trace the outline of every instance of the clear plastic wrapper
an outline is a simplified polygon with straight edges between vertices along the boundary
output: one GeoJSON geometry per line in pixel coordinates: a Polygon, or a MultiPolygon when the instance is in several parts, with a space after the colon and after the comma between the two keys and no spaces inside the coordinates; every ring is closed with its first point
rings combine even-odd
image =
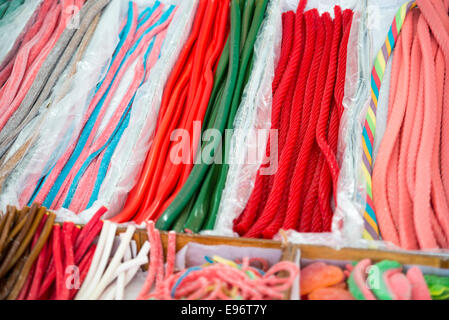
{"type": "Polygon", "coordinates": [[[43,0],[26,0],[21,7],[16,9],[15,11],[3,18],[0,24],[0,69],[6,65],[15,53],[25,33],[32,24],[42,1],[43,0]]]}
{"type": "MultiPolygon", "coordinates": [[[[345,109],[340,128],[339,160],[341,164],[341,168],[338,189],[338,207],[335,213],[333,225],[334,236],[338,237],[339,246],[364,247],[396,249],[393,245],[382,241],[367,241],[362,238],[364,227],[363,215],[366,203],[366,185],[361,166],[363,153],[362,144],[362,132],[368,107],[370,102],[370,85],[373,62],[377,53],[383,45],[395,14],[401,5],[408,1],[403,0],[387,1],[376,0],[378,1],[365,1],[359,4],[359,12],[365,12],[356,16],[357,23],[353,27],[350,38],[349,47],[357,48],[357,50],[348,51],[348,62],[345,89],[345,97],[343,102],[345,109]]],[[[391,64],[392,58],[389,59],[380,92],[376,124],[376,135],[374,143],[374,160],[385,129],[388,110],[389,80],[391,72],[391,64]]]]}
{"type": "MultiPolygon", "coordinates": [[[[26,188],[32,188],[36,186],[40,178],[49,171],[68,145],[74,139],[75,133],[79,132],[81,119],[93,96],[93,90],[98,82],[102,77],[119,40],[119,30],[121,18],[126,14],[127,1],[119,0],[113,0],[105,10],[82,59],[77,65],[77,71],[72,77],[68,92],[63,97],[48,108],[48,103],[44,103],[37,118],[32,121],[21,134],[8,154],[7,159],[25,141],[32,135],[38,134],[33,145],[11,174],[6,183],[0,196],[0,207],[5,208],[7,204],[22,206],[27,199],[20,199],[20,196],[26,188]]],[[[59,94],[55,91],[54,96],[59,94]]]]}
{"type": "MultiPolygon", "coordinates": [[[[391,246],[381,241],[373,242],[368,242],[362,239],[364,225],[363,214],[366,194],[365,185],[361,170],[362,152],[362,132],[367,109],[370,99],[370,84],[372,67],[375,56],[382,46],[392,21],[399,7],[406,1],[402,0],[365,0],[363,1],[309,1],[306,9],[313,7],[317,8],[320,12],[331,10],[335,5],[339,5],[343,8],[349,8],[354,11],[354,15],[349,39],[348,48],[355,48],[352,50],[348,50],[345,95],[343,103],[345,109],[340,124],[339,143],[337,156],[341,169],[338,183],[337,198],[338,207],[335,208],[331,233],[301,233],[290,231],[284,234],[278,234],[277,239],[287,237],[291,242],[309,244],[332,246],[337,248],[348,247],[366,247],[391,248],[391,246]]],[[[388,99],[388,88],[383,88],[379,99],[380,123],[380,132],[382,133],[385,126],[387,110],[385,110],[388,99]]],[[[388,83],[389,73],[387,67],[384,83],[388,83]]]]}
{"type": "Polygon", "coordinates": [[[109,209],[106,217],[112,217],[122,209],[128,193],[137,182],[144,162],[151,145],[161,102],[164,86],[188,36],[195,16],[198,0],[173,1],[161,1],[179,6],[168,29],[159,60],[152,69],[147,81],[137,91],[133,106],[129,124],[112,157],[111,163],[104,181],[100,189],[98,203],[106,205],[109,209]]]}
{"type": "Polygon", "coordinates": [[[229,156],[229,170],[218,213],[214,231],[208,233],[221,235],[234,236],[232,228],[233,220],[240,215],[244,209],[254,187],[256,175],[264,157],[252,155],[264,155],[269,131],[271,127],[272,85],[276,65],[279,58],[282,29],[281,6],[280,1],[270,1],[264,21],[258,34],[254,49],[254,61],[253,70],[243,95],[234,123],[234,131],[232,135],[229,156]],[[254,141],[253,137],[257,137],[257,141],[254,141]]]}
{"type": "MultiPolygon", "coordinates": [[[[253,190],[257,171],[260,166],[260,162],[256,164],[243,164],[245,155],[251,147],[247,142],[248,133],[258,129],[269,129],[271,117],[271,85],[279,51],[280,42],[276,42],[273,53],[277,58],[271,58],[274,64],[267,67],[270,77],[264,76],[265,84],[262,90],[251,95],[256,96],[255,101],[250,101],[246,98],[251,94],[245,96],[236,119],[236,128],[241,129],[239,134],[234,135],[231,150],[230,168],[215,229],[212,233],[223,235],[236,235],[232,230],[233,220],[242,213],[253,190]],[[251,116],[249,104],[255,102],[258,109],[256,117],[246,127],[240,124],[246,124],[251,116]],[[260,100],[260,97],[269,97],[269,100],[260,100]]],[[[296,243],[323,244],[339,247],[341,235],[340,228],[335,228],[340,223],[336,219],[332,233],[301,233],[290,231],[276,236],[277,240],[286,236],[291,241],[296,243]]],[[[333,14],[334,7],[338,5],[345,9],[353,9],[356,13],[351,32],[351,41],[355,47],[358,43],[358,37],[353,36],[357,31],[357,27],[360,22],[360,15],[356,16],[363,4],[359,1],[345,0],[338,1],[332,0],[326,1],[308,0],[306,10],[317,8],[321,13],[328,12],[333,14]]],[[[284,12],[292,10],[296,12],[299,0],[283,0],[278,9],[284,12]]],[[[354,57],[348,57],[348,65],[354,62],[354,57]]],[[[277,34],[282,34],[282,26],[278,25],[277,34]]],[[[277,23],[281,24],[281,18],[279,14],[277,23]]],[[[262,144],[257,140],[259,149],[262,144]]],[[[251,90],[251,84],[249,84],[247,90],[251,90]]],[[[264,46],[270,46],[265,41],[264,46]]],[[[271,3],[272,7],[279,6],[271,3]]]]}
{"type": "MultiPolygon", "coordinates": [[[[102,17],[84,57],[78,65],[78,71],[73,78],[70,91],[47,110],[46,106],[58,96],[58,89],[62,87],[64,76],[60,80],[51,98],[45,103],[39,116],[21,135],[9,153],[11,154],[30,137],[33,132],[39,132],[39,137],[24,159],[19,164],[7,182],[7,186],[0,197],[0,206],[4,207],[8,204],[24,205],[24,199],[18,199],[26,188],[34,188],[38,183],[39,179],[51,169],[68,145],[72,143],[80,131],[82,118],[93,96],[93,90],[101,78],[118,43],[119,28],[126,14],[128,0],[115,0],[108,7],[102,17]]],[[[164,5],[177,4],[178,8],[168,29],[159,60],[152,69],[147,81],[138,90],[135,97],[129,123],[114,153],[106,176],[99,193],[98,200],[88,209],[78,214],[62,208],[57,211],[58,220],[69,220],[79,223],[86,223],[100,207],[105,206],[111,210],[108,215],[112,215],[120,210],[127,195],[136,182],[147,153],[155,126],[165,83],[184,43],[189,35],[189,30],[196,12],[197,0],[181,1],[161,1],[164,5]]],[[[134,75],[134,64],[126,72],[113,98],[100,127],[105,125],[120,102],[134,75]]],[[[141,8],[153,5],[156,0],[139,0],[134,2],[141,8]]]]}

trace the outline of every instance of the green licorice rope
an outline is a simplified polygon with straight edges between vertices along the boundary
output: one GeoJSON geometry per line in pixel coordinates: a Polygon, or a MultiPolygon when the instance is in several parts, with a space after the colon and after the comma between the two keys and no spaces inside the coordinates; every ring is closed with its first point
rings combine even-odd
{"type": "Polygon", "coordinates": [[[173,230],[177,233],[184,233],[184,226],[186,222],[193,207],[195,200],[196,196],[191,199],[185,208],[175,222],[173,227],[172,230],[173,230]]]}
{"type": "MultiPolygon", "coordinates": [[[[213,202],[208,219],[203,229],[206,230],[213,230],[215,226],[216,218],[218,211],[224,186],[226,182],[228,170],[229,170],[229,166],[226,161],[226,164],[220,165],[221,173],[219,177],[219,181],[214,184],[216,185],[209,187],[215,190],[213,194],[212,200],[213,202]]],[[[230,144],[225,137],[224,159],[228,159],[229,155],[229,150],[230,144]]],[[[245,83],[247,83],[249,79],[252,69],[253,64],[253,60],[250,60],[250,66],[247,71],[245,77],[245,83]]],[[[233,128],[233,121],[228,122],[228,128],[233,128]]]]}
{"type": "Polygon", "coordinates": [[[216,115],[216,109],[215,107],[219,102],[223,93],[224,87],[224,81],[226,80],[226,76],[229,62],[229,36],[226,43],[219,61],[214,79],[214,84],[206,112],[203,122],[202,129],[202,133],[207,129],[211,127],[215,121],[214,111],[216,115]]]}
{"type": "MultiPolygon", "coordinates": [[[[185,228],[194,232],[199,232],[206,218],[208,222],[212,219],[214,221],[209,213],[218,211],[218,208],[214,209],[217,205],[216,202],[217,200],[212,197],[212,211],[210,208],[211,197],[209,195],[211,191],[215,190],[215,186],[224,184],[222,174],[225,169],[226,164],[220,164],[214,163],[207,179],[206,179],[201,187],[201,192],[186,223],[185,228]]],[[[234,106],[234,100],[238,94],[238,88],[242,87],[244,80],[241,74],[246,75],[247,62],[249,57],[244,56],[248,47],[246,40],[247,40],[252,27],[252,21],[253,17],[255,0],[247,0],[246,2],[242,1],[241,4],[241,9],[243,5],[242,24],[240,39],[241,39],[239,53],[243,54],[239,68],[239,74],[233,99],[231,106],[231,113],[234,106]]],[[[223,142],[221,147],[228,147],[229,144],[226,141],[226,137],[222,137],[223,142]]],[[[224,160],[228,158],[228,150],[222,150],[224,160]]],[[[229,129],[229,118],[225,127],[229,129]]],[[[216,197],[217,192],[213,193],[216,197]]]]}
{"type": "MultiPolygon", "coordinates": [[[[202,187],[188,218],[185,224],[184,228],[193,232],[198,233],[201,229],[206,216],[209,212],[210,200],[209,189],[202,187]]],[[[212,182],[215,181],[218,173],[218,169],[217,171],[215,165],[208,169],[209,170],[203,185],[208,185],[212,182]]]]}
{"type": "Polygon", "coordinates": [[[244,47],[246,41],[253,17],[255,5],[255,0],[247,0],[245,3],[243,11],[242,24],[241,40],[240,45],[240,51],[242,54],[242,51],[244,47]]]}
{"type": "MultiPolygon", "coordinates": [[[[239,66],[240,33],[241,25],[241,20],[239,4],[237,0],[232,0],[231,5],[231,19],[230,56],[227,80],[215,122],[214,128],[223,133],[228,119],[230,108],[238,74],[239,66]]],[[[194,166],[190,175],[185,184],[169,207],[164,212],[157,222],[156,227],[161,230],[168,230],[172,224],[179,216],[193,195],[200,186],[209,168],[209,164],[201,163],[194,166]]],[[[214,154],[220,144],[220,140],[215,140],[204,145],[209,148],[208,144],[212,144],[211,149],[214,154]]]]}
{"type": "MultiPolygon", "coordinates": [[[[254,13],[254,16],[248,36],[247,40],[245,43],[242,56],[241,68],[239,74],[237,85],[234,95],[231,109],[228,121],[228,128],[233,128],[234,124],[235,116],[239,107],[243,90],[247,83],[252,67],[252,59],[254,47],[259,30],[265,16],[266,9],[268,4],[268,0],[259,0],[254,13]]],[[[225,185],[229,168],[228,159],[229,141],[225,141],[224,153],[226,161],[221,167],[221,171],[212,198],[211,212],[206,227],[208,229],[213,229],[221,200],[222,193],[225,185]]]]}

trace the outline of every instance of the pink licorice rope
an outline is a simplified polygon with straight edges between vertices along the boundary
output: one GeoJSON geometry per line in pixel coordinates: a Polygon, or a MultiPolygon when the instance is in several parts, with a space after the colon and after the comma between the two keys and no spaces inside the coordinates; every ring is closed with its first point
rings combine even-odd
{"type": "Polygon", "coordinates": [[[158,251],[159,246],[157,245],[158,241],[158,237],[157,237],[153,221],[149,221],[147,224],[147,231],[151,247],[150,254],[150,262],[148,271],[146,279],[142,288],[136,300],[143,300],[151,289],[153,285],[156,275],[158,256],[159,252],[158,251]]]}
{"type": "MultiPolygon", "coordinates": [[[[48,15],[40,31],[27,43],[20,49],[14,62],[11,74],[7,82],[2,88],[2,92],[0,98],[0,130],[2,129],[12,115],[17,109],[28,91],[35,77],[34,70],[33,66],[43,48],[47,43],[56,24],[60,10],[55,10],[48,15]],[[19,92],[18,96],[15,95],[19,92]]],[[[37,65],[41,66],[40,60],[37,65]]]]}
{"type": "MultiPolygon", "coordinates": [[[[23,44],[28,43],[36,34],[40,29],[50,9],[54,11],[54,7],[58,3],[54,0],[45,0],[41,7],[34,23],[27,32],[24,37],[22,41],[23,44]],[[49,8],[52,7],[52,9],[49,8]]],[[[0,87],[2,87],[9,77],[11,73],[15,60],[13,57],[9,62],[4,68],[0,70],[0,87]]]]}
{"type": "MultiPolygon", "coordinates": [[[[174,299],[185,299],[189,300],[198,299],[230,299],[240,297],[246,300],[255,299],[282,299],[284,295],[284,291],[292,287],[293,282],[299,271],[297,266],[290,262],[283,261],[270,268],[266,274],[262,275],[255,269],[244,264],[241,269],[235,268],[223,263],[215,263],[198,270],[193,271],[183,278],[177,287],[174,299]],[[288,278],[279,278],[276,274],[286,270],[288,274],[288,278]],[[234,290],[228,288],[235,288],[235,296],[231,297],[224,292],[234,290]],[[247,272],[253,273],[253,278],[249,277],[247,272]]],[[[184,270],[166,279],[163,288],[155,291],[147,297],[157,299],[172,300],[171,291],[180,278],[187,271],[184,270]]]]}
{"type": "Polygon", "coordinates": [[[173,273],[174,269],[175,262],[176,248],[176,233],[172,231],[170,231],[168,235],[168,242],[167,257],[167,261],[165,275],[165,279],[169,278],[173,273]]]}
{"type": "Polygon", "coordinates": [[[159,231],[154,229],[154,221],[149,221],[147,225],[148,236],[151,245],[149,270],[144,284],[137,299],[161,299],[165,300],[182,299],[192,300],[199,299],[233,299],[240,297],[246,300],[253,299],[282,299],[285,291],[291,287],[299,272],[298,266],[291,262],[284,261],[272,266],[264,275],[257,269],[251,266],[251,263],[257,262],[261,264],[264,269],[269,267],[266,260],[259,258],[243,258],[242,266],[238,267],[220,261],[204,266],[200,269],[192,271],[188,269],[173,274],[176,252],[176,233],[170,232],[168,236],[167,263],[164,276],[163,263],[163,253],[159,231]],[[288,276],[284,278],[277,277],[280,272],[287,272],[288,276]],[[155,280],[156,284],[152,291],[155,280]],[[172,295],[174,290],[174,298],[172,295]]]}

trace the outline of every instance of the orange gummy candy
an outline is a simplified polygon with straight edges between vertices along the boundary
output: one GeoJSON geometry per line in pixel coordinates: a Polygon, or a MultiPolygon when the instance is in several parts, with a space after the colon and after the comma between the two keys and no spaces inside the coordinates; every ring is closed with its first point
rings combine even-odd
{"type": "Polygon", "coordinates": [[[332,288],[320,288],[315,290],[311,293],[308,295],[308,299],[311,300],[354,300],[354,299],[350,292],[346,290],[339,288],[334,288],[336,287],[332,288]]]}
{"type": "Polygon", "coordinates": [[[309,265],[303,269],[302,268],[300,277],[301,285],[301,292],[300,290],[301,295],[306,295],[319,288],[324,288],[336,285],[343,281],[345,277],[343,271],[339,267],[335,266],[328,265],[322,262],[318,262],[309,265]]]}

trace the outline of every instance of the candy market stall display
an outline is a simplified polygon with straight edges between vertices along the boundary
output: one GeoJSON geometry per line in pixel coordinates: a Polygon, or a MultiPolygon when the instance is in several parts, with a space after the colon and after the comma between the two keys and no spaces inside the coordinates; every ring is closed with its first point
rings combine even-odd
{"type": "Polygon", "coordinates": [[[447,65],[449,36],[449,0],[363,0],[0,0],[0,299],[49,300],[449,300],[449,202],[446,142],[447,65]]]}

